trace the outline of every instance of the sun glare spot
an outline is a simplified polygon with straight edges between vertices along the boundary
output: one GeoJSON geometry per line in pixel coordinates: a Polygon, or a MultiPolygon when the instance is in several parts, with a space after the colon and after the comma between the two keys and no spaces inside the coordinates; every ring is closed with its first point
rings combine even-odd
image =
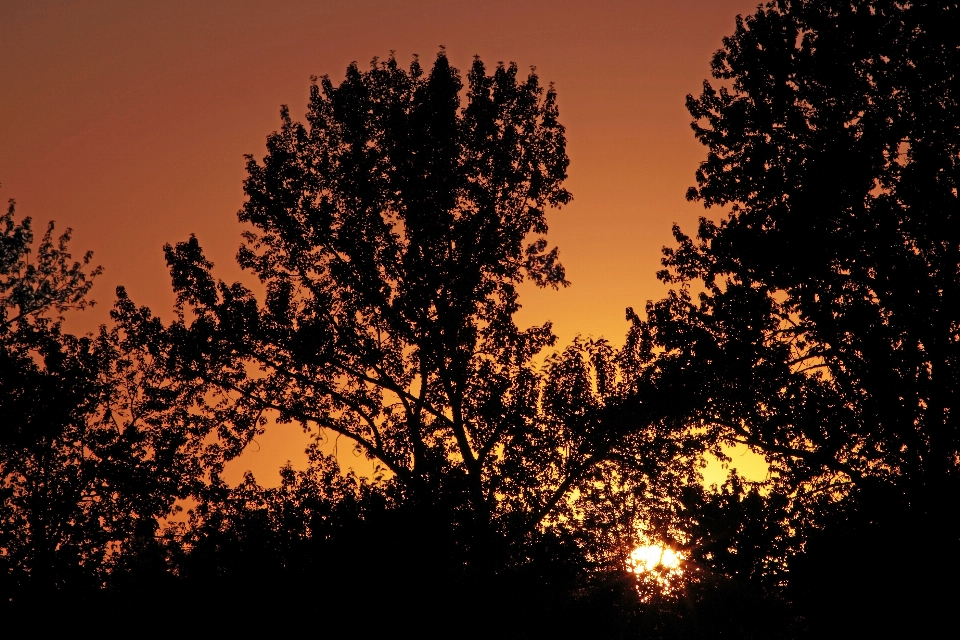
{"type": "Polygon", "coordinates": [[[658,567],[662,567],[666,569],[675,569],[679,567],[681,559],[681,555],[669,548],[663,547],[659,545],[644,545],[638,547],[631,552],[628,570],[635,573],[640,572],[652,571],[658,567]]]}
{"type": "Polygon", "coordinates": [[[627,562],[627,571],[634,574],[637,579],[637,588],[643,600],[647,601],[656,595],[663,596],[675,595],[683,573],[682,563],[685,558],[682,553],[658,544],[647,544],[638,546],[631,552],[627,562]]]}

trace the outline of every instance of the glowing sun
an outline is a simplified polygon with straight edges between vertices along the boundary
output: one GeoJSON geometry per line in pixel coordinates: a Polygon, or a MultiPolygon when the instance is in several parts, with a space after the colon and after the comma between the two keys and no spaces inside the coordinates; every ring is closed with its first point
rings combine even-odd
{"type": "Polygon", "coordinates": [[[639,546],[632,551],[628,563],[628,570],[634,573],[650,572],[661,568],[667,570],[678,570],[683,559],[682,555],[668,548],[654,544],[639,546]]]}
{"type": "Polygon", "coordinates": [[[685,557],[682,553],[658,544],[647,544],[636,547],[630,554],[627,560],[627,571],[634,574],[637,580],[637,591],[643,601],[650,601],[653,597],[674,596],[679,592],[683,572],[682,563],[685,557]]]}

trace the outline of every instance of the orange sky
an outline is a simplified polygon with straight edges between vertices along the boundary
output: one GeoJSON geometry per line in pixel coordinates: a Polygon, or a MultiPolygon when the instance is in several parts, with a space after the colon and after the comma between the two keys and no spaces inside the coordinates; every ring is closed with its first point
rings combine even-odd
{"type": "MultiPolygon", "coordinates": [[[[698,92],[721,38],[733,31],[735,15],[753,11],[757,0],[714,0],[609,2],[313,1],[56,2],[1,0],[0,11],[0,199],[16,198],[20,214],[75,229],[74,252],[91,249],[105,271],[93,291],[99,307],[70,322],[74,330],[87,331],[104,322],[117,284],[124,284],[135,300],[169,319],[172,298],[161,246],[196,233],[221,278],[241,277],[232,259],[240,242],[236,212],[242,203],[243,153],[263,154],[266,135],[277,127],[279,104],[289,104],[294,117],[305,113],[310,74],[327,75],[338,82],[350,60],[365,62],[394,50],[402,62],[417,52],[428,63],[443,44],[453,64],[464,70],[475,53],[487,62],[516,61],[523,69],[535,64],[542,81],[555,81],[571,159],[569,187],[575,202],[550,216],[550,240],[559,245],[572,287],[560,292],[524,289],[521,324],[552,320],[563,342],[580,333],[623,341],[625,306],[641,307],[664,292],[654,275],[674,221],[691,230],[703,208],[683,198],[704,151],[691,133],[684,95],[698,92]]],[[[302,465],[304,437],[297,428],[280,426],[258,439],[259,453],[251,451],[230,466],[230,477],[250,467],[267,483],[286,458],[302,465]]]]}

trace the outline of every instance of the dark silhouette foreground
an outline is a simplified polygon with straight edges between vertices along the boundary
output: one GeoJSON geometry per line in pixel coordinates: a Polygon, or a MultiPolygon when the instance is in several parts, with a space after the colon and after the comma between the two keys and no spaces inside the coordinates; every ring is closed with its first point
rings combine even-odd
{"type": "Polygon", "coordinates": [[[547,210],[567,203],[565,142],[554,91],[502,64],[490,74],[478,58],[463,78],[441,51],[430,71],[376,60],[366,72],[352,64],[343,83],[314,83],[305,125],[293,121],[285,107],[262,163],[250,157],[241,220],[249,224],[237,260],[262,281],[264,300],[242,285],[218,281],[196,238],[165,248],[177,301],[177,319],[165,324],[119,290],[111,326],[82,339],[63,332],[59,314],[88,304],[89,256],[76,265],[48,232],[32,254],[30,224],[10,211],[0,221],[0,419],[0,566],[5,610],[53,625],[99,607],[113,612],[112,626],[163,620],[213,632],[262,628],[316,631],[318,620],[336,619],[358,633],[448,637],[828,637],[927,633],[951,611],[957,560],[958,437],[955,412],[960,269],[957,187],[960,117],[955,94],[960,8],[948,3],[772,2],[742,21],[713,60],[720,86],[687,99],[696,134],[709,151],[688,197],[726,210],[719,224],[703,219],[694,238],[677,229],[659,277],[676,288],[633,320],[624,348],[581,338],[556,354],[550,325],[522,329],[514,323],[520,283],[566,286],[558,254],[545,241],[547,210]],[[223,465],[263,429],[269,415],[349,444],[376,464],[372,478],[346,474],[316,444],[305,472],[284,468],[279,488],[262,488],[252,476],[233,489],[221,481],[223,465]],[[740,442],[767,455],[771,476],[761,484],[733,475],[722,487],[702,488],[697,460],[740,442]],[[685,557],[681,579],[627,572],[629,552],[643,540],[669,544],[685,557]],[[187,521],[165,520],[185,498],[192,506],[187,521]]]}
{"type": "Polygon", "coordinates": [[[745,443],[766,454],[772,470],[766,499],[732,484],[727,495],[704,496],[694,488],[685,500],[684,525],[695,559],[712,572],[791,603],[808,633],[889,634],[895,629],[914,633],[946,615],[957,589],[942,582],[957,569],[958,434],[956,414],[960,240],[957,193],[960,110],[957,105],[958,7],[951,3],[840,2],[773,2],[739,24],[713,60],[714,75],[727,87],[705,86],[700,98],[687,98],[697,136],[710,150],[687,197],[732,211],[719,224],[703,219],[694,239],[675,229],[678,246],[666,252],[661,280],[678,286],[667,299],[647,306],[646,320],[635,319],[635,332],[651,357],[648,381],[635,395],[639,404],[670,402],[666,414],[702,428],[709,442],[745,443]]]}

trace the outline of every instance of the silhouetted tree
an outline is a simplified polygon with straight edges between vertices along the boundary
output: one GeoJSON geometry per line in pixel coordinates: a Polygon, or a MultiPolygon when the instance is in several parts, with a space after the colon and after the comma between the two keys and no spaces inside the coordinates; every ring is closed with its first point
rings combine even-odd
{"type": "MultiPolygon", "coordinates": [[[[403,548],[389,558],[414,557],[422,574],[432,562],[489,575],[509,565],[516,569],[573,548],[582,572],[585,553],[596,566],[616,566],[621,574],[642,513],[665,506],[664,487],[675,488],[693,476],[692,460],[676,454],[682,443],[668,430],[636,430],[630,409],[616,409],[633,366],[603,341],[579,341],[539,365],[536,356],[555,341],[549,324],[522,330],[514,323],[520,282],[559,287],[566,284],[556,249],[548,250],[546,212],[571,200],[563,187],[568,161],[553,88],[543,89],[535,72],[520,80],[516,66],[499,65],[490,75],[476,58],[463,84],[442,51],[428,74],[415,59],[407,72],[392,57],[363,72],[352,64],[339,87],[326,78],[312,86],[306,125],[294,122],[284,106],[282,129],[270,136],[262,164],[249,157],[241,221],[251,225],[237,259],[257,276],[267,292],[263,303],[244,285],[217,282],[196,238],[165,248],[181,316],[149,339],[173,377],[222,395],[204,414],[246,440],[265,425],[265,412],[339,437],[376,462],[384,479],[379,489],[397,509],[374,527],[403,548]]],[[[120,322],[132,336],[157,322],[144,311],[120,322]]],[[[213,502],[204,508],[212,515],[221,511],[213,502]]],[[[238,537],[246,517],[236,516],[238,537]]],[[[551,580],[534,577],[542,589],[551,580]]]]}
{"type": "Polygon", "coordinates": [[[92,535],[91,525],[99,529],[98,514],[88,514],[84,502],[81,463],[84,434],[75,430],[77,422],[85,425],[98,392],[96,359],[91,357],[89,343],[61,335],[58,313],[87,304],[85,297],[97,270],[88,273],[89,253],[81,263],[71,264],[66,248],[69,232],[55,242],[50,226],[37,248],[36,259],[30,260],[33,233],[30,218],[17,224],[13,201],[0,220],[0,351],[0,410],[3,419],[0,440],[0,477],[2,484],[0,558],[3,562],[4,595],[10,597],[12,586],[29,580],[53,585],[81,572],[81,564],[102,561],[110,536],[92,535]]]}
{"type": "MultiPolygon", "coordinates": [[[[99,268],[90,268],[91,253],[73,262],[68,251],[69,231],[55,240],[52,223],[36,246],[29,217],[17,222],[13,202],[0,220],[0,563],[3,603],[23,615],[30,601],[58,607],[86,594],[93,594],[108,584],[130,556],[150,547],[159,552],[155,573],[167,571],[166,552],[156,546],[160,520],[174,511],[174,500],[196,493],[203,487],[207,463],[218,458],[215,438],[209,438],[209,424],[191,414],[190,395],[181,393],[185,385],[171,383],[166,369],[157,367],[144,343],[133,341],[117,326],[81,338],[62,331],[63,313],[93,304],[86,297],[99,268]]],[[[136,312],[119,306],[115,314],[136,312]]]]}
{"type": "MultiPolygon", "coordinates": [[[[882,612],[877,624],[908,619],[916,625],[937,608],[931,577],[954,570],[958,547],[953,515],[957,507],[959,445],[956,412],[960,263],[957,189],[960,130],[956,72],[960,67],[960,8],[954,2],[772,1],[738,23],[711,65],[720,88],[706,82],[700,98],[687,98],[697,136],[710,150],[687,197],[730,211],[719,224],[702,219],[695,240],[674,228],[678,248],[667,250],[661,280],[680,286],[664,300],[647,306],[647,320],[635,319],[634,334],[650,364],[639,398],[672,398],[672,413],[713,443],[745,443],[768,455],[776,494],[790,496],[807,556],[789,564],[792,596],[813,628],[835,616],[863,623],[863,611],[882,612]],[[901,548],[929,549],[948,568],[934,568],[921,556],[894,561],[888,555],[901,548]]],[[[782,562],[791,554],[758,547],[754,564],[771,554],[782,562]]],[[[718,570],[727,571],[724,553],[714,556],[718,570]]]]}

